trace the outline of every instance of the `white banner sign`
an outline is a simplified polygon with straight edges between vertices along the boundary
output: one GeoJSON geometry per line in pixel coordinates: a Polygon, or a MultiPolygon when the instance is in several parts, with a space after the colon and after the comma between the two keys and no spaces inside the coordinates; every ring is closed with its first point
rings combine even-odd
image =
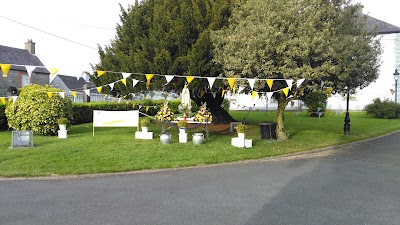
{"type": "Polygon", "coordinates": [[[139,112],[138,110],[126,111],[110,111],[94,110],[93,113],[93,136],[94,134],[94,127],[138,127],[139,116],[139,112]]]}

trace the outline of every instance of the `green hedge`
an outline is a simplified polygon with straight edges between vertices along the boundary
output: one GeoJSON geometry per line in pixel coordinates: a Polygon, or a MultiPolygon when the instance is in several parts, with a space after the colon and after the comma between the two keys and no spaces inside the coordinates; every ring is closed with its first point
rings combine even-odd
{"type": "Polygon", "coordinates": [[[383,101],[378,98],[374,99],[372,104],[367,105],[365,108],[366,113],[376,118],[394,119],[400,117],[400,104],[387,100],[387,99],[383,101]]]}
{"type": "MultiPolygon", "coordinates": [[[[164,104],[164,100],[151,100],[148,99],[144,100],[137,100],[122,102],[121,103],[115,102],[101,102],[79,103],[73,103],[73,118],[72,124],[78,124],[89,123],[93,122],[93,110],[121,111],[138,110],[142,113],[152,116],[154,116],[164,104]]],[[[181,113],[178,108],[178,107],[181,102],[180,100],[172,100],[168,102],[168,106],[177,114],[181,113]]],[[[192,101],[192,112],[196,112],[198,109],[197,105],[192,101]]]]}
{"type": "Polygon", "coordinates": [[[0,106],[0,129],[7,129],[8,127],[7,122],[7,118],[5,114],[6,105],[5,105],[1,103],[0,106]]]}

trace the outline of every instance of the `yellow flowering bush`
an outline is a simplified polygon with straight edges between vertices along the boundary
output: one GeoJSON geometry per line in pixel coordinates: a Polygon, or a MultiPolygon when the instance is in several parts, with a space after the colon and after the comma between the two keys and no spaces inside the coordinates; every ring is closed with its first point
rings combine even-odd
{"type": "Polygon", "coordinates": [[[157,120],[162,121],[173,121],[174,113],[171,108],[168,107],[168,103],[167,102],[163,105],[165,106],[158,111],[156,116],[157,120]]]}
{"type": "Polygon", "coordinates": [[[201,122],[206,122],[204,121],[212,122],[212,115],[211,113],[207,111],[206,104],[205,104],[201,106],[199,110],[194,116],[194,121],[201,122]]]}

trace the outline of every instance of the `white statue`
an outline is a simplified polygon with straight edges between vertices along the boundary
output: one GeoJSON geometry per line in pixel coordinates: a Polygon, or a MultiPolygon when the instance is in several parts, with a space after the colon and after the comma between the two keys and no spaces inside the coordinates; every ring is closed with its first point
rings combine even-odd
{"type": "Polygon", "coordinates": [[[191,111],[191,106],[190,91],[187,86],[189,85],[185,84],[184,88],[182,89],[181,98],[181,104],[179,105],[179,109],[183,112],[184,116],[185,119],[191,111]]]}
{"type": "Polygon", "coordinates": [[[190,92],[187,86],[187,85],[186,83],[183,89],[182,88],[181,99],[181,104],[183,108],[191,109],[191,105],[190,92]]]}

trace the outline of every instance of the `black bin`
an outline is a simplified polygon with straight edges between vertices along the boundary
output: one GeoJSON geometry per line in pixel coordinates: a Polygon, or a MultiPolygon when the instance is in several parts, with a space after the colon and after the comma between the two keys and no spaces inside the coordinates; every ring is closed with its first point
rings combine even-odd
{"type": "Polygon", "coordinates": [[[260,128],[261,139],[277,139],[276,134],[276,123],[274,122],[261,122],[260,124],[259,122],[260,128]]]}

